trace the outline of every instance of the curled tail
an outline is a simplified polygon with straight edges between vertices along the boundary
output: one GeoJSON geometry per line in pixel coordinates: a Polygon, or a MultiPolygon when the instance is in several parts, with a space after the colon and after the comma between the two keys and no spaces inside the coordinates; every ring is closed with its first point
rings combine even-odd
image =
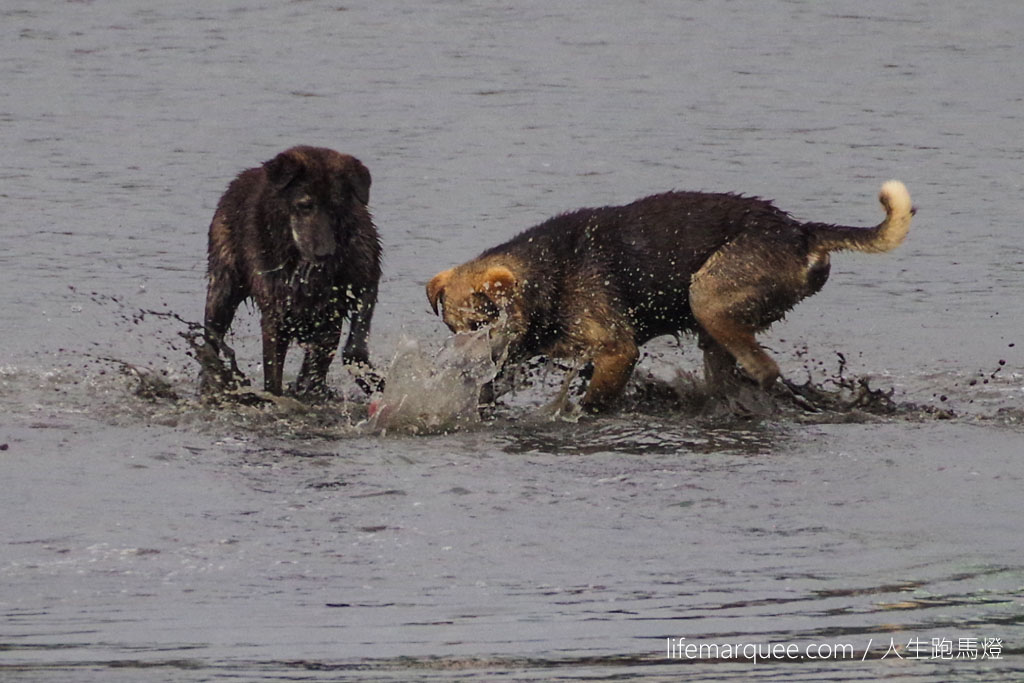
{"type": "Polygon", "coordinates": [[[908,191],[903,183],[897,180],[889,180],[882,185],[878,198],[886,213],[886,219],[876,227],[866,228],[839,226],[815,223],[805,224],[811,229],[812,251],[823,254],[839,250],[852,250],[873,253],[888,252],[903,242],[908,232],[910,223],[915,211],[908,191]]]}

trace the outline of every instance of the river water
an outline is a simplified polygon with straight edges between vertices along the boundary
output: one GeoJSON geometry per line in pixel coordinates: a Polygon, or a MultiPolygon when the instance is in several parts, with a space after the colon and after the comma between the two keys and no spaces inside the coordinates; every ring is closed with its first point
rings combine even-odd
{"type": "MultiPolygon", "coordinates": [[[[227,3],[9,0],[0,9],[0,129],[5,157],[0,168],[0,459],[3,529],[0,545],[0,679],[37,681],[345,680],[1019,680],[1024,674],[1024,463],[1024,256],[1020,236],[1024,174],[1024,5],[1015,1],[851,2],[372,1],[227,3]],[[919,210],[906,244],[888,255],[836,255],[830,283],[764,337],[788,377],[829,389],[829,377],[863,378],[891,398],[813,413],[787,409],[744,416],[650,396],[666,383],[680,386],[701,364],[693,339],[650,343],[623,409],[599,418],[545,421],[536,410],[558,390],[557,376],[545,373],[484,421],[445,434],[374,433],[365,427],[366,405],[341,367],[330,378],[348,400],[314,408],[202,407],[195,400],[196,368],[182,335],[202,314],[206,230],[217,200],[234,174],[298,143],[329,146],[361,158],[374,173],[371,206],[385,246],[385,268],[370,355],[383,368],[403,343],[438,349],[447,331],[430,312],[422,287],[432,275],[562,210],[618,203],[670,188],[741,192],[769,197],[801,219],[871,225],[881,219],[876,190],[890,176],[905,181],[919,210]],[[798,647],[799,661],[769,649],[798,647]]],[[[258,374],[258,319],[243,310],[232,338],[245,372],[258,374]]]]}

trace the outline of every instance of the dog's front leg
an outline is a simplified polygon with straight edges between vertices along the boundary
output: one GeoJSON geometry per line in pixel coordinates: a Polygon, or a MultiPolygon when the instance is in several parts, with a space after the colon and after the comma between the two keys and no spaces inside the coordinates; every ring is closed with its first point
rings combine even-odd
{"type": "Polygon", "coordinates": [[[581,402],[581,407],[588,412],[598,412],[607,408],[612,401],[620,396],[639,357],[639,349],[632,340],[624,340],[616,343],[603,344],[592,356],[593,372],[585,394],[581,402]]]}
{"type": "Polygon", "coordinates": [[[377,296],[377,290],[375,286],[362,291],[350,315],[350,327],[349,334],[342,352],[342,364],[354,366],[356,373],[356,381],[362,390],[368,394],[383,388],[384,379],[375,372],[369,360],[368,341],[373,313],[377,296]]]}
{"type": "Polygon", "coordinates": [[[264,378],[264,389],[268,392],[275,395],[281,395],[283,386],[283,371],[285,358],[289,342],[289,338],[281,329],[280,321],[269,315],[264,315],[261,322],[264,378]]]}

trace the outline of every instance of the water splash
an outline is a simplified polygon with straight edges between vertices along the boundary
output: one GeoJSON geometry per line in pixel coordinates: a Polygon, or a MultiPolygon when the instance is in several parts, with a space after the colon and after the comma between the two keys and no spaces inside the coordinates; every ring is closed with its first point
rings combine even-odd
{"type": "Polygon", "coordinates": [[[401,340],[386,373],[385,389],[371,400],[367,430],[376,433],[398,431],[416,434],[447,432],[480,421],[479,407],[481,390],[497,376],[498,365],[492,358],[492,345],[486,330],[473,333],[461,333],[448,338],[440,351],[432,357],[423,351],[417,341],[406,337],[401,340]]]}
{"type": "Polygon", "coordinates": [[[625,410],[646,413],[669,412],[714,420],[731,419],[783,419],[806,423],[855,422],[889,418],[908,419],[953,419],[958,415],[952,408],[923,404],[897,396],[895,387],[879,388],[879,379],[849,374],[845,356],[837,351],[838,368],[830,374],[822,368],[824,376],[806,367],[807,377],[802,383],[783,378],[768,390],[763,390],[736,370],[731,377],[719,378],[719,384],[710,385],[698,374],[676,369],[674,376],[666,379],[638,373],[630,383],[623,406],[625,410]]]}
{"type": "Polygon", "coordinates": [[[171,426],[189,425],[256,432],[265,436],[336,439],[372,434],[436,434],[481,427],[502,431],[519,426],[534,429],[557,423],[604,424],[614,420],[689,419],[697,431],[723,427],[745,429],[751,424],[864,422],[894,420],[986,420],[1019,430],[1024,421],[1019,399],[1022,391],[1020,374],[1005,369],[1013,364],[1003,359],[973,373],[946,372],[901,378],[859,376],[850,372],[844,353],[834,350],[832,360],[810,357],[801,347],[796,356],[804,362],[805,380],[782,380],[767,393],[739,375],[726,385],[707,386],[698,367],[679,367],[675,353],[666,358],[648,350],[647,362],[637,369],[611,416],[583,417],[576,403],[586,387],[585,368],[551,358],[536,358],[501,368],[503,358],[493,361],[499,337],[482,332],[450,336],[436,354],[413,339],[402,338],[386,371],[388,386],[368,403],[362,394],[331,392],[321,396],[273,396],[257,388],[242,372],[229,346],[221,357],[205,345],[203,326],[170,310],[133,309],[108,296],[98,303],[115,304],[132,335],[169,347],[154,367],[105,348],[88,351],[60,350],[62,371],[37,373],[21,368],[0,368],[0,404],[18,410],[27,405],[54,407],[58,416],[89,412],[111,422],[138,419],[171,426]],[[195,381],[196,364],[217,390],[201,397],[195,381]],[[77,370],[67,356],[86,357],[91,367],[77,370]],[[172,330],[141,325],[150,318],[172,324],[172,330]]]}

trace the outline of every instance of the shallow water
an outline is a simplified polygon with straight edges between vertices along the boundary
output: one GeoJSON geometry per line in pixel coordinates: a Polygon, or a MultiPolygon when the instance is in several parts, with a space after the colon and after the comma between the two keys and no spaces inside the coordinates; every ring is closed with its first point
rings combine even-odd
{"type": "MultiPolygon", "coordinates": [[[[1020,551],[1024,392],[1024,251],[1020,244],[1023,97],[1016,81],[1024,7],[1014,2],[800,3],[429,2],[275,3],[238,9],[181,2],[25,2],[0,8],[3,247],[0,251],[0,454],[5,532],[0,551],[0,677],[12,680],[677,680],[1018,680],[1024,670],[1024,562],[1020,551]],[[314,407],[202,406],[194,400],[195,371],[181,321],[201,318],[206,230],[216,202],[232,175],[295,143],[323,144],[360,157],[375,175],[370,202],[385,245],[385,274],[371,341],[373,360],[385,366],[405,336],[438,350],[446,332],[429,310],[422,287],[433,274],[561,210],[622,202],[665,189],[732,190],[769,197],[801,219],[869,225],[880,219],[876,190],[890,176],[906,181],[919,211],[906,244],[888,256],[836,255],[830,283],[764,338],[791,380],[835,390],[828,377],[870,377],[870,387],[892,391],[896,412],[852,408],[736,417],[645,394],[665,382],[679,388],[700,364],[693,340],[652,342],[621,412],[574,422],[540,420],[536,412],[558,392],[558,373],[543,374],[482,423],[454,433],[418,437],[367,433],[365,401],[340,367],[330,377],[347,400],[314,407]],[[851,646],[853,660],[666,658],[680,637],[697,644],[851,646]],[[158,395],[138,396],[139,373],[164,380],[158,395]],[[977,658],[946,658],[945,644],[978,651],[977,658]]],[[[258,324],[242,310],[231,340],[248,375],[258,374],[258,324]]]]}

